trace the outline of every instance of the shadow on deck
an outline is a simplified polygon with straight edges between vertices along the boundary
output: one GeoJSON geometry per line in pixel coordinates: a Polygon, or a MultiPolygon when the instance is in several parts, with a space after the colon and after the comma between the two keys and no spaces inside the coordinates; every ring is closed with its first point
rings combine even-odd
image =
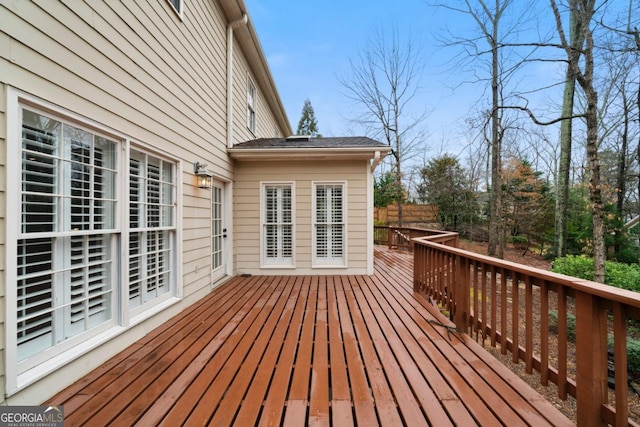
{"type": "Polygon", "coordinates": [[[469,337],[456,331],[454,326],[434,308],[413,294],[412,256],[377,246],[375,250],[375,276],[269,276],[235,277],[191,307],[49,400],[51,404],[64,405],[66,425],[217,425],[363,425],[512,425],[570,425],[571,421],[469,337]]]}

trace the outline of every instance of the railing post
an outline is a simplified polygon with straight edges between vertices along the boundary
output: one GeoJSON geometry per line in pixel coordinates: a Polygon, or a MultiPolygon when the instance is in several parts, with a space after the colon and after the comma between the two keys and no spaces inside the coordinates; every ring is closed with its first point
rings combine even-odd
{"type": "Polygon", "coordinates": [[[601,406],[607,403],[607,344],[606,340],[607,328],[607,322],[606,311],[599,307],[597,297],[577,290],[575,294],[576,314],[576,367],[577,371],[576,378],[577,424],[581,426],[606,426],[601,415],[601,406]]]}
{"type": "Polygon", "coordinates": [[[414,262],[413,267],[414,271],[413,278],[413,288],[414,292],[422,293],[423,284],[425,279],[424,278],[425,274],[424,273],[424,247],[421,245],[416,245],[414,253],[414,262]]]}
{"type": "Polygon", "coordinates": [[[467,332],[467,303],[469,296],[468,282],[469,270],[468,260],[456,254],[455,259],[453,287],[455,287],[453,296],[454,300],[454,310],[453,321],[458,329],[467,332]]]}

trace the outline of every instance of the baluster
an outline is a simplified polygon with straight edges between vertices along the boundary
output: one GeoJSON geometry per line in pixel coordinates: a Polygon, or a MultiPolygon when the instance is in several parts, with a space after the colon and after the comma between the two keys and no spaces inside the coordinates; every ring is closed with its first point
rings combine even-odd
{"type": "Polygon", "coordinates": [[[566,399],[568,390],[567,377],[567,300],[564,286],[559,286],[558,291],[558,330],[557,334],[558,356],[558,391],[560,399],[566,399]]]}
{"type": "Polygon", "coordinates": [[[614,303],[613,308],[614,351],[615,389],[616,417],[616,425],[620,426],[628,423],[628,371],[627,348],[627,318],[625,308],[619,303],[614,303]]]}
{"type": "Polygon", "coordinates": [[[533,363],[533,292],[531,280],[531,276],[527,275],[525,277],[525,314],[526,318],[525,331],[525,359],[526,371],[529,375],[532,373],[533,363]]]}
{"type": "Polygon", "coordinates": [[[519,290],[519,275],[513,271],[511,277],[512,279],[511,290],[512,306],[512,340],[513,344],[512,349],[512,360],[514,364],[518,364],[519,360],[519,290]]]}
{"type": "Polygon", "coordinates": [[[549,381],[549,304],[549,293],[547,281],[542,281],[540,289],[541,307],[539,315],[540,317],[540,325],[541,365],[540,369],[541,379],[541,384],[547,386],[549,381]]]}

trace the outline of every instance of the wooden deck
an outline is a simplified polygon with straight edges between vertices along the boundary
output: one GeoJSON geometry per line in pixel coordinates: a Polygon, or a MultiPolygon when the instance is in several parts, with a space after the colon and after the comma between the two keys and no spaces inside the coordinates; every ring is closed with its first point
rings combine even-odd
{"type": "Polygon", "coordinates": [[[65,405],[65,425],[216,425],[273,425],[298,426],[315,424],[340,426],[501,425],[571,425],[568,419],[470,338],[444,327],[451,323],[436,310],[412,294],[411,255],[377,247],[375,276],[276,276],[234,277],[201,301],[46,402],[65,405]]]}

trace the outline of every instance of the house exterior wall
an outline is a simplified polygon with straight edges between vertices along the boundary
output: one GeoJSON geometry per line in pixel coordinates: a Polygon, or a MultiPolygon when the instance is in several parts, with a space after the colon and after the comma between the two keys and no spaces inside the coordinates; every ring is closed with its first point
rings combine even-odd
{"type": "MultiPolygon", "coordinates": [[[[0,271],[0,357],[0,405],[7,394],[6,404],[37,404],[72,382],[209,292],[211,283],[210,259],[211,205],[209,190],[196,188],[192,163],[197,160],[205,162],[218,180],[230,182],[234,179],[234,167],[226,153],[226,44],[227,19],[217,0],[185,0],[181,19],[167,1],[83,2],[75,1],[0,1],[0,145],[0,271]],[[4,334],[8,313],[7,290],[15,283],[6,283],[5,254],[7,230],[19,224],[4,224],[7,211],[5,196],[7,179],[19,179],[18,175],[8,178],[5,172],[6,158],[19,159],[20,140],[8,140],[8,126],[14,126],[13,135],[19,135],[20,122],[7,120],[7,108],[16,115],[16,99],[34,101],[37,107],[85,126],[95,125],[113,132],[124,147],[135,143],[176,161],[178,175],[176,195],[178,267],[177,292],[174,298],[134,323],[129,322],[112,329],[110,338],[86,347],[73,358],[53,369],[41,371],[16,389],[7,390],[7,374],[12,368],[6,364],[7,338],[4,334]]],[[[234,137],[237,141],[260,136],[272,136],[278,125],[263,98],[261,89],[256,80],[258,128],[254,137],[246,128],[246,79],[253,74],[240,47],[234,46],[234,137]]],[[[119,204],[127,203],[121,193],[119,204]]]]}
{"type": "Polygon", "coordinates": [[[372,249],[368,231],[372,227],[371,216],[373,200],[372,195],[372,182],[368,160],[316,161],[295,160],[266,162],[242,161],[237,162],[234,195],[235,236],[235,248],[237,274],[292,274],[292,268],[261,268],[260,237],[261,219],[260,187],[264,183],[293,183],[295,212],[294,227],[294,262],[295,274],[353,274],[372,274],[372,249]],[[314,268],[312,264],[313,217],[312,206],[312,186],[314,182],[321,183],[342,182],[346,183],[346,237],[346,248],[347,258],[345,267],[321,268],[314,268]]]}

